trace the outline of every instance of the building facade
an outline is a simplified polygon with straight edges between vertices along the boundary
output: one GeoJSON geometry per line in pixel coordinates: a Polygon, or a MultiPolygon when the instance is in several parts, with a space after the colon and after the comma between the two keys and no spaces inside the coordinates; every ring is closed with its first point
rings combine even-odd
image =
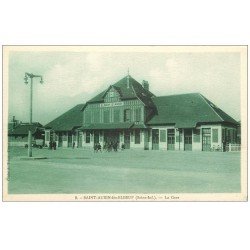
{"type": "Polygon", "coordinates": [[[223,151],[223,147],[229,143],[236,143],[237,136],[236,131],[238,123],[232,118],[207,99],[202,94],[196,93],[157,97],[149,91],[149,84],[145,81],[141,84],[139,83],[129,75],[128,75],[115,84],[111,85],[105,90],[84,104],[78,106],[81,110],[71,114],[69,117],[77,116],[77,122],[73,123],[69,126],[64,125],[70,123],[65,116],[60,118],[60,124],[64,130],[59,131],[52,123],[48,124],[45,136],[47,141],[51,140],[51,134],[53,134],[53,140],[57,140],[58,146],[70,147],[75,140],[75,145],[80,148],[93,148],[96,143],[100,143],[104,149],[106,145],[117,143],[119,148],[123,146],[127,149],[133,149],[157,150],[161,149],[166,150],[203,151],[223,151]],[[60,143],[60,132],[62,138],[60,143]]]}

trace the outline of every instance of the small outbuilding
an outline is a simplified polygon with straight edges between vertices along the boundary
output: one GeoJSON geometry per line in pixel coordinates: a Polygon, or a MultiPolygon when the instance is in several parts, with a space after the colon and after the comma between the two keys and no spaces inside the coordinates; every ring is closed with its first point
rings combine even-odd
{"type": "Polygon", "coordinates": [[[43,125],[38,122],[35,122],[31,124],[29,123],[21,123],[17,125],[13,128],[10,128],[8,131],[8,140],[9,146],[24,146],[28,144],[28,132],[31,131],[32,135],[32,143],[35,144],[39,139],[39,145],[43,144],[44,138],[44,132],[43,125]],[[42,144],[41,142],[42,140],[42,144]]]}

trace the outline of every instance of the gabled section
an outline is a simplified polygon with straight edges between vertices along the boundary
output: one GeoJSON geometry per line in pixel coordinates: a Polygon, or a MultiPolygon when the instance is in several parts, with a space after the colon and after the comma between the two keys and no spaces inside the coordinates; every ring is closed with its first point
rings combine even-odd
{"type": "Polygon", "coordinates": [[[205,98],[199,93],[192,93],[190,94],[174,95],[168,96],[164,96],[152,98],[157,110],[157,114],[148,122],[149,125],[172,124],[177,128],[194,128],[200,123],[229,123],[233,125],[237,125],[238,124],[235,120],[213,104],[205,98]]]}
{"type": "Polygon", "coordinates": [[[219,116],[222,121],[235,124],[238,124],[238,122],[236,121],[222,110],[206,98],[202,95],[200,94],[208,104],[218,116],[219,116]]]}
{"type": "Polygon", "coordinates": [[[109,87],[108,89],[95,96],[95,97],[88,101],[87,103],[100,103],[105,101],[104,99],[106,95],[112,88],[117,91],[118,94],[119,92],[120,98],[121,100],[138,99],[139,99],[143,102],[145,106],[152,107],[154,107],[154,104],[151,98],[155,96],[148,90],[142,87],[142,85],[129,75],[128,75],[109,87]]]}
{"type": "Polygon", "coordinates": [[[103,96],[104,102],[116,102],[121,100],[121,92],[119,88],[111,85],[104,94],[103,96]]]}

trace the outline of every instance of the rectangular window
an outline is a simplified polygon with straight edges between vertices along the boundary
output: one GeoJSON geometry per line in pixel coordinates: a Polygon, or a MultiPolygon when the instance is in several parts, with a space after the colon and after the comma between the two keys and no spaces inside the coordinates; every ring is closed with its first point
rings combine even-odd
{"type": "Polygon", "coordinates": [[[193,141],[196,142],[200,142],[200,129],[194,129],[193,132],[193,141]]]}
{"type": "Polygon", "coordinates": [[[135,144],[140,144],[140,130],[135,130],[135,144]]]}
{"type": "Polygon", "coordinates": [[[103,114],[104,118],[104,123],[109,123],[110,121],[110,110],[104,110],[103,114]]]}
{"type": "Polygon", "coordinates": [[[212,139],[214,143],[218,143],[218,129],[212,129],[212,139]]]}
{"type": "Polygon", "coordinates": [[[131,121],[131,110],[129,109],[125,109],[124,112],[124,122],[128,122],[131,121]]]}
{"type": "Polygon", "coordinates": [[[86,131],[86,143],[90,143],[90,132],[88,131],[86,131]]]}
{"type": "Polygon", "coordinates": [[[135,122],[137,122],[141,121],[141,108],[136,108],[135,111],[135,122]]]}
{"type": "Polygon", "coordinates": [[[91,112],[89,111],[85,111],[84,113],[85,119],[85,123],[91,123],[91,112]]]}
{"type": "Polygon", "coordinates": [[[114,121],[115,123],[120,122],[120,110],[119,109],[115,109],[114,112],[114,121]]]}
{"type": "Polygon", "coordinates": [[[166,142],[166,130],[160,130],[160,142],[166,142]]]}

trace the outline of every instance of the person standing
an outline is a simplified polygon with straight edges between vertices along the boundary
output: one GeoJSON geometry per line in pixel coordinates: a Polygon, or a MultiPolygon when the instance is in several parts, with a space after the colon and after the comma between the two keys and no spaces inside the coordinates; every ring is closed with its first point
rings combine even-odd
{"type": "Polygon", "coordinates": [[[49,141],[49,150],[53,149],[52,148],[52,141],[49,141]]]}

